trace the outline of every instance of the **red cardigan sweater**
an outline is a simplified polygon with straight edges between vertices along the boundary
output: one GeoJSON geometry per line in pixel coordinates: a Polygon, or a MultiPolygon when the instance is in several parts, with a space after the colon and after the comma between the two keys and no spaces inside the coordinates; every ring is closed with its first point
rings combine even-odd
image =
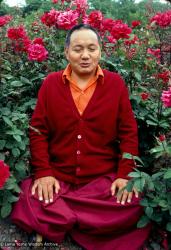
{"type": "Polygon", "coordinates": [[[123,159],[119,156],[124,152],[127,152],[137,156],[138,152],[137,127],[130,103],[127,89],[122,79],[118,74],[103,70],[104,76],[104,84],[98,82],[95,90],[82,116],[81,117],[76,107],[71,94],[70,88],[68,83],[64,83],[62,79],[62,71],[49,74],[44,81],[39,91],[37,104],[31,120],[30,140],[31,158],[31,163],[34,169],[35,178],[39,178],[45,176],[54,176],[59,180],[77,184],[86,183],[101,175],[112,172],[116,172],[118,178],[127,178],[127,174],[135,167],[132,160],[123,159]]]}

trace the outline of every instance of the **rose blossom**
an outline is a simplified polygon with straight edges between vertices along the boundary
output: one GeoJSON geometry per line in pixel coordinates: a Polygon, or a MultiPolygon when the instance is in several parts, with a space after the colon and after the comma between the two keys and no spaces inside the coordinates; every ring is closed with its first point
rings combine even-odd
{"type": "Polygon", "coordinates": [[[110,18],[103,18],[102,23],[102,28],[103,30],[111,32],[113,27],[115,23],[115,20],[114,20],[110,18]]]}
{"type": "Polygon", "coordinates": [[[12,20],[12,16],[8,15],[3,15],[5,16],[0,16],[0,27],[1,27],[7,24],[8,23],[12,20]]]}
{"type": "Polygon", "coordinates": [[[54,9],[53,9],[51,10],[49,11],[51,12],[47,12],[42,15],[40,19],[42,20],[40,21],[46,25],[46,26],[51,27],[55,25],[59,14],[60,12],[54,9]]]}
{"type": "Polygon", "coordinates": [[[44,43],[43,38],[40,38],[39,37],[35,38],[32,42],[34,44],[39,44],[44,46],[44,43]]]}
{"type": "Polygon", "coordinates": [[[161,53],[160,49],[154,49],[148,48],[147,51],[147,53],[152,55],[158,59],[160,59],[161,55],[161,53]]]}
{"type": "Polygon", "coordinates": [[[27,37],[24,38],[19,40],[16,40],[14,45],[14,49],[16,52],[20,52],[25,51],[26,53],[28,48],[31,44],[31,40],[27,37]]]}
{"type": "Polygon", "coordinates": [[[84,10],[88,9],[88,5],[87,0],[76,0],[72,1],[72,4],[70,4],[74,6],[75,5],[76,6],[78,10],[84,10]]]}
{"type": "Polygon", "coordinates": [[[135,35],[134,35],[133,39],[129,40],[125,40],[124,43],[126,46],[129,46],[137,43],[138,39],[139,38],[135,35]]]}
{"type": "Polygon", "coordinates": [[[106,36],[106,38],[107,38],[109,43],[111,43],[116,44],[117,40],[112,36],[106,36]]]}
{"type": "Polygon", "coordinates": [[[47,59],[48,53],[48,52],[43,45],[39,44],[33,44],[29,46],[27,51],[28,55],[28,59],[31,60],[32,60],[36,61],[41,62],[46,59],[47,59]]]}
{"type": "Polygon", "coordinates": [[[140,95],[143,101],[147,100],[149,98],[150,94],[145,92],[142,92],[140,95]]]}
{"type": "Polygon", "coordinates": [[[61,29],[68,30],[70,29],[78,23],[79,14],[78,13],[76,10],[71,10],[67,11],[64,11],[59,13],[57,20],[57,27],[61,29]]]}
{"type": "Polygon", "coordinates": [[[160,79],[164,82],[162,83],[167,83],[169,80],[170,76],[170,72],[168,71],[163,71],[163,72],[156,74],[156,78],[160,79]]]}
{"type": "Polygon", "coordinates": [[[100,11],[97,10],[93,11],[89,14],[88,19],[88,24],[97,29],[100,29],[102,24],[103,18],[103,13],[102,15],[101,11],[100,11]]]}
{"type": "Polygon", "coordinates": [[[7,37],[12,40],[16,40],[26,38],[27,36],[26,32],[23,26],[22,25],[17,27],[12,27],[7,30],[7,37]]]}
{"type": "Polygon", "coordinates": [[[160,134],[158,138],[160,142],[162,142],[166,140],[166,138],[164,134],[161,134],[161,136],[160,134]]]}
{"type": "Polygon", "coordinates": [[[3,187],[5,183],[9,177],[10,175],[9,166],[8,166],[3,162],[5,161],[0,160],[0,189],[3,188],[3,187]]]}
{"type": "Polygon", "coordinates": [[[133,20],[131,24],[132,28],[134,28],[141,25],[141,21],[137,20],[134,20],[134,22],[133,20]]]}
{"type": "Polygon", "coordinates": [[[160,26],[161,28],[165,28],[171,25],[171,10],[167,10],[169,11],[166,11],[162,13],[160,12],[156,13],[156,15],[151,18],[150,21],[152,23],[154,22],[155,24],[160,26]]]}
{"type": "Polygon", "coordinates": [[[133,31],[132,30],[128,25],[124,23],[120,20],[116,20],[112,29],[111,33],[115,39],[119,40],[120,39],[129,38],[129,34],[133,31]]]}
{"type": "Polygon", "coordinates": [[[162,94],[161,99],[163,103],[164,106],[167,107],[171,107],[171,86],[167,91],[163,91],[162,94]]]}
{"type": "Polygon", "coordinates": [[[58,0],[52,0],[52,1],[53,4],[57,4],[58,2],[58,0]]]}

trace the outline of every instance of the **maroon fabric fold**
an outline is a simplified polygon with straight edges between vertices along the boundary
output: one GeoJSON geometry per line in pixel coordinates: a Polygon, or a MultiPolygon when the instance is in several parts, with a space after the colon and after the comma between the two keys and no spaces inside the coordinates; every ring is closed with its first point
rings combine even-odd
{"type": "Polygon", "coordinates": [[[143,208],[139,204],[140,199],[134,197],[132,203],[126,203],[125,205],[121,205],[116,202],[116,197],[112,197],[110,191],[111,185],[115,178],[114,174],[102,176],[87,184],[72,185],[60,181],[60,193],[54,195],[53,203],[46,204],[38,200],[37,193],[33,197],[31,194],[32,179],[28,178],[22,182],[21,187],[22,191],[18,202],[14,204],[13,210],[11,216],[13,222],[28,232],[35,231],[41,234],[48,239],[57,243],[61,243],[67,233],[81,246],[85,249],[90,250],[140,250],[150,233],[150,225],[144,228],[139,229],[135,226],[143,212],[143,208]]]}

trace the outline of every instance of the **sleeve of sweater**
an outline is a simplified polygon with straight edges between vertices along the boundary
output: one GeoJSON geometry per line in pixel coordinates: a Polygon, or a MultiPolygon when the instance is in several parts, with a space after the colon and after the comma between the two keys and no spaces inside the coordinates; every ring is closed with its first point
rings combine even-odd
{"type": "Polygon", "coordinates": [[[30,141],[31,163],[32,167],[33,165],[34,177],[35,179],[46,176],[53,176],[53,173],[51,167],[49,163],[48,142],[48,138],[49,132],[47,118],[47,98],[48,76],[44,81],[39,91],[37,103],[33,114],[31,119],[30,126],[30,141]]]}
{"type": "Polygon", "coordinates": [[[121,155],[121,157],[119,161],[117,174],[117,178],[122,178],[129,179],[128,175],[135,167],[134,161],[132,160],[122,158],[123,153],[129,153],[133,155],[138,155],[138,137],[137,124],[135,119],[134,116],[129,98],[128,90],[124,83],[120,99],[119,107],[118,124],[118,139],[120,143],[119,144],[121,155]]]}

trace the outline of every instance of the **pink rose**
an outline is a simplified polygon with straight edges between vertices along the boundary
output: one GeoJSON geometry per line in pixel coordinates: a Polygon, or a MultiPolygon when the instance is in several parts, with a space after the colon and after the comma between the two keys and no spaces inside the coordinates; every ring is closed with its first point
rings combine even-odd
{"type": "Polygon", "coordinates": [[[57,20],[57,27],[61,29],[68,30],[70,29],[77,24],[78,24],[78,20],[79,16],[78,12],[75,10],[71,10],[67,11],[64,11],[59,13],[57,20]]]}
{"type": "Polygon", "coordinates": [[[171,86],[168,91],[164,91],[163,90],[161,99],[162,101],[164,106],[167,107],[171,107],[171,86]]]}
{"type": "Polygon", "coordinates": [[[33,44],[29,46],[27,51],[28,55],[28,59],[31,60],[37,61],[40,62],[44,61],[46,58],[47,60],[48,52],[43,45],[39,44],[33,44]]]}

